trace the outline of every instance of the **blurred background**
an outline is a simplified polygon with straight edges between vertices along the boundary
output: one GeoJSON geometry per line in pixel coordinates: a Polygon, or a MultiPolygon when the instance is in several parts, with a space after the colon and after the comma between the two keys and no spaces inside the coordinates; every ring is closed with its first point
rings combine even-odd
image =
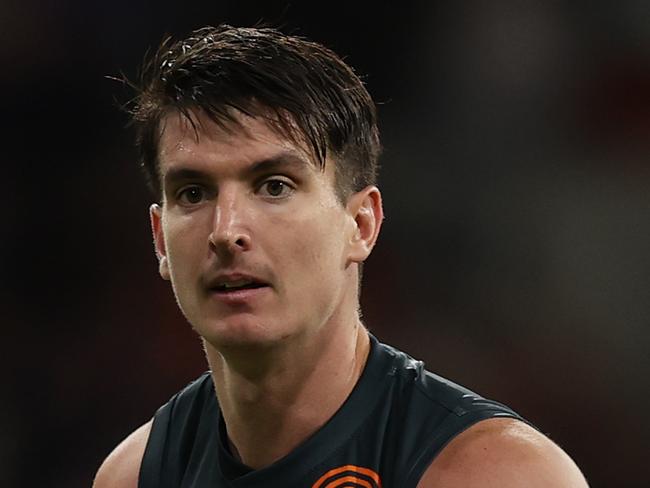
{"type": "Polygon", "coordinates": [[[179,36],[206,24],[252,25],[260,19],[326,44],[340,54],[362,75],[379,108],[385,153],[380,181],[387,216],[378,247],[366,266],[362,301],[367,325],[379,338],[425,360],[429,369],[509,405],[536,424],[574,457],[593,487],[647,487],[647,458],[650,451],[650,298],[650,3],[640,0],[553,2],[516,0],[405,2],[170,1],[116,0],[109,2],[3,0],[0,4],[1,185],[0,296],[2,330],[6,334],[0,361],[4,397],[0,417],[0,486],[88,488],[99,463],[124,436],[151,417],[159,405],[206,368],[199,343],[177,309],[170,288],[157,275],[147,216],[150,198],[137,167],[128,119],[117,107],[132,95],[106,76],[134,76],[142,56],[167,34],[179,36]]]}

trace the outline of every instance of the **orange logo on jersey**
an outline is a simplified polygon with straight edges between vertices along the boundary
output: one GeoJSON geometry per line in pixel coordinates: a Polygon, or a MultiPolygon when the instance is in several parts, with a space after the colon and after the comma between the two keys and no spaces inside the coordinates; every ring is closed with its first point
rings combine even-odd
{"type": "Polygon", "coordinates": [[[333,469],[327,472],[312,485],[312,488],[335,488],[339,487],[370,488],[381,488],[381,481],[379,475],[373,470],[353,465],[348,465],[333,469]]]}

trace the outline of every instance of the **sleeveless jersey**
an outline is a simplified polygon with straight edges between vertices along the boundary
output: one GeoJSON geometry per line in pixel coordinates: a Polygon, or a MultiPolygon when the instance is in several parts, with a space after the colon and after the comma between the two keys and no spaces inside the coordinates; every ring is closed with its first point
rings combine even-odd
{"type": "Polygon", "coordinates": [[[435,456],[451,439],[478,421],[498,417],[521,418],[509,408],[497,402],[485,399],[463,387],[425,370],[423,363],[394,348],[379,342],[371,335],[371,348],[366,366],[354,389],[342,406],[326,424],[285,457],[262,469],[253,470],[237,461],[229,451],[225,424],[221,415],[211,376],[207,372],[178,393],[156,412],[140,470],[139,488],[332,488],[336,487],[397,488],[415,488],[422,475],[435,456]]]}

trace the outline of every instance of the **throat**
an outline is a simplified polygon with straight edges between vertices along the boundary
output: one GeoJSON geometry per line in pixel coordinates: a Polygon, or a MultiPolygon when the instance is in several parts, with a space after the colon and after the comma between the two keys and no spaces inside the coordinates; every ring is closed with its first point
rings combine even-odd
{"type": "MultiPolygon", "coordinates": [[[[266,373],[253,378],[239,374],[235,364],[230,364],[223,355],[207,345],[206,349],[233,456],[242,463],[254,469],[266,467],[287,455],[326,424],[342,406],[356,385],[367,359],[369,348],[367,333],[363,328],[363,336],[352,341],[328,343],[314,342],[297,349],[291,357],[275,357],[266,373]]],[[[248,361],[256,361],[249,356],[248,361]]]]}

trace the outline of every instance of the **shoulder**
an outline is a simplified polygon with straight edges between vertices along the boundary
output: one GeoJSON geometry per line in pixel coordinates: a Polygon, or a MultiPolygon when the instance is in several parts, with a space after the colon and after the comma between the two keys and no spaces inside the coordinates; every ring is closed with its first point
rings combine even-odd
{"type": "Polygon", "coordinates": [[[484,398],[461,385],[434,373],[426,368],[423,361],[415,359],[408,354],[391,346],[379,343],[379,349],[384,356],[390,358],[391,366],[390,375],[396,378],[398,387],[396,392],[401,399],[411,401],[416,396],[423,406],[423,414],[428,416],[436,405],[443,408],[444,412],[453,411],[464,414],[468,411],[476,411],[484,408],[511,411],[505,406],[484,398]]]}
{"type": "Polygon", "coordinates": [[[150,421],[140,427],[123,440],[104,461],[97,472],[92,488],[137,488],[140,467],[144,453],[151,429],[152,421],[150,421]]]}
{"type": "Polygon", "coordinates": [[[469,488],[476,487],[487,488],[491,487],[508,488],[525,486],[531,488],[543,487],[572,488],[587,488],[586,480],[572,459],[558,446],[545,436],[525,423],[515,419],[496,418],[478,422],[454,438],[433,461],[424,474],[417,487],[426,488],[441,486],[452,488],[458,487],[469,488]]]}

